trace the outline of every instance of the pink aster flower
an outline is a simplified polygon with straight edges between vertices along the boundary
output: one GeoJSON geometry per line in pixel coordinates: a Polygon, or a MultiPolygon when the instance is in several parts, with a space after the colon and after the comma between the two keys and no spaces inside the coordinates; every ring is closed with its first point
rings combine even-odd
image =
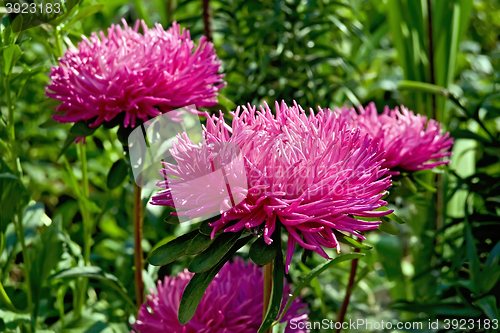
{"type": "MultiPolygon", "coordinates": [[[[345,107],[341,110],[336,110],[348,118],[351,124],[358,127],[364,132],[369,134],[384,152],[385,161],[382,166],[389,169],[398,168],[410,171],[415,171],[425,169],[430,169],[436,166],[449,163],[449,161],[439,160],[452,154],[450,150],[454,139],[449,137],[449,133],[441,134],[441,124],[434,120],[421,115],[409,110],[403,106],[391,110],[386,106],[382,114],[378,114],[374,103],[370,103],[366,108],[360,107],[358,112],[353,108],[349,109],[345,107]]],[[[391,174],[400,174],[396,170],[391,174]]]]}
{"type": "MultiPolygon", "coordinates": [[[[157,286],[158,292],[151,291],[151,295],[147,295],[147,302],[141,306],[136,323],[132,327],[140,333],[256,333],[262,321],[263,307],[263,274],[260,268],[252,263],[245,264],[241,258],[236,257],[234,263],[226,263],[210,285],[200,303],[192,319],[185,325],[181,325],[178,320],[178,311],[183,292],[193,275],[186,270],[175,277],[165,277],[164,281],[159,281],[157,286]]],[[[308,320],[307,307],[300,298],[296,298],[283,318],[282,322],[294,320],[297,324],[308,320]]],[[[285,284],[283,307],[286,302],[291,287],[285,284]]],[[[306,330],[293,330],[288,326],[285,332],[306,333],[306,330]]]]}
{"type": "Polygon", "coordinates": [[[57,111],[65,114],[53,116],[56,121],[64,122],[92,121],[92,127],[96,127],[124,113],[124,127],[135,126],[137,118],[144,121],[179,107],[190,105],[201,107],[216,105],[218,92],[225,84],[222,80],[223,74],[217,74],[221,63],[217,57],[212,43],[202,36],[198,48],[191,39],[189,31],[183,29],[181,34],[179,25],[174,22],[172,27],[166,31],[158,24],[149,30],[144,21],[137,21],[132,29],[123,19],[123,27],[114,24],[109,28],[107,37],[103,32],[93,33],[89,40],[84,36],[77,49],[69,49],[60,60],[60,65],[51,69],[47,95],[62,102],[57,111]],[[141,26],[143,33],[138,32],[141,26]]]}
{"type": "MultiPolygon", "coordinates": [[[[212,237],[219,231],[236,232],[244,228],[263,233],[264,240],[269,245],[277,223],[281,223],[289,234],[286,261],[287,272],[296,243],[329,259],[323,248],[335,248],[339,253],[340,249],[334,230],[350,233],[364,239],[366,238],[358,232],[377,228],[381,221],[365,221],[355,217],[378,217],[386,215],[392,211],[373,211],[388,204],[381,199],[391,184],[390,178],[381,166],[384,161],[380,152],[367,135],[362,135],[360,130],[350,128],[343,117],[336,113],[319,108],[319,112],[315,115],[311,108],[309,117],[296,102],[291,108],[284,103],[276,104],[276,116],[265,103],[257,112],[255,106],[239,107],[233,114],[232,127],[226,124],[222,115],[209,118],[204,133],[204,144],[196,145],[186,136],[179,136],[179,143],[170,152],[176,160],[176,165],[164,163],[165,169],[159,171],[165,175],[171,173],[186,183],[215,169],[213,159],[203,162],[204,147],[224,143],[238,147],[243,157],[248,191],[236,186],[237,203],[233,208],[220,202],[228,203],[230,199],[210,201],[208,197],[217,189],[217,184],[205,183],[203,190],[198,190],[190,196],[182,191],[173,192],[167,181],[159,182],[159,186],[165,189],[153,197],[152,204],[175,206],[173,196],[180,195],[185,197],[186,206],[175,207],[178,215],[187,215],[191,218],[198,217],[211,210],[221,212],[221,218],[209,225],[214,226],[212,237]]],[[[230,184],[232,177],[240,177],[235,174],[227,176],[230,184]]]]}

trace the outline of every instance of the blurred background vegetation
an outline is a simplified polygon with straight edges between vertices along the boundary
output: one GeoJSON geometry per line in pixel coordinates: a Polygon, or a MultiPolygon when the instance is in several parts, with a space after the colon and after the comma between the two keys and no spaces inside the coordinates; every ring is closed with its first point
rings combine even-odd
{"type": "MultiPolygon", "coordinates": [[[[369,231],[366,244],[374,247],[361,262],[347,318],[377,321],[424,321],[448,318],[483,320],[500,319],[500,268],[500,144],[500,3],[496,0],[376,0],[302,1],[210,0],[210,32],[228,82],[216,108],[226,110],[234,103],[239,104],[295,100],[304,107],[339,107],[345,104],[357,106],[374,102],[380,110],[402,104],[419,113],[439,120],[455,139],[450,166],[398,178],[387,200],[406,223],[398,226],[399,236],[369,231]]],[[[115,130],[98,129],[86,142],[90,188],[87,202],[78,201],[82,169],[74,143],[60,157],[71,125],[47,126],[56,102],[45,98],[46,76],[61,54],[59,37],[64,49],[75,46],[83,35],[102,30],[124,18],[130,23],[143,18],[150,27],[157,22],[167,27],[175,20],[190,31],[196,42],[205,31],[202,0],[175,1],[171,0],[83,0],[67,15],[53,22],[15,34],[2,25],[0,103],[3,118],[0,122],[0,208],[1,236],[0,281],[13,304],[0,302],[0,331],[18,332],[33,324],[38,332],[128,332],[134,311],[132,201],[132,181],[127,178],[122,185],[109,190],[108,175],[111,166],[124,155],[115,130]],[[89,209],[95,227],[90,262],[101,269],[85,273],[90,279],[86,304],[80,315],[73,310],[81,299],[78,289],[81,282],[75,276],[53,279],[51,274],[82,264],[82,204],[89,209]],[[19,165],[12,157],[8,148],[8,97],[13,108],[19,165]],[[25,265],[13,221],[15,214],[23,223],[27,251],[33,264],[29,271],[25,265]],[[28,289],[32,292],[36,323],[25,313],[28,289]]],[[[336,319],[348,281],[350,265],[346,262],[320,275],[303,294],[310,305],[310,320],[336,319]]],[[[168,223],[170,210],[146,205],[143,249],[147,253],[159,242],[167,241],[189,230],[191,226],[168,223]]],[[[147,289],[153,288],[157,279],[187,267],[187,257],[161,268],[149,266],[143,275],[147,289]]],[[[297,254],[289,278],[295,282],[324,259],[297,254]]],[[[144,205],[149,201],[152,191],[143,192],[144,205]]],[[[462,332],[459,328],[441,331],[462,332]]]]}

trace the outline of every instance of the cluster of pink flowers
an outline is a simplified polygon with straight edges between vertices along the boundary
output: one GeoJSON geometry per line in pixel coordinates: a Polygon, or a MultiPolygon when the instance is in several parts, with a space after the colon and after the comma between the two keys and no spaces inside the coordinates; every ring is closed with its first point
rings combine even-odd
{"type": "Polygon", "coordinates": [[[150,30],[143,21],[137,21],[132,29],[123,19],[123,27],[114,24],[109,28],[107,37],[103,32],[93,33],[89,40],[84,36],[77,49],[69,49],[60,60],[60,65],[52,68],[47,95],[62,102],[57,109],[63,115],[55,115],[54,119],[61,122],[93,121],[91,127],[96,127],[124,113],[124,127],[135,127],[137,119],[144,121],[177,108],[189,105],[200,107],[212,106],[216,104],[218,91],[226,84],[222,81],[223,74],[217,74],[221,63],[217,57],[213,45],[203,36],[199,45],[196,49],[188,31],[183,28],[182,33],[178,24],[174,22],[172,27],[166,31],[158,24],[150,30]],[[144,33],[138,32],[141,26],[144,33]]]}
{"type": "MultiPolygon", "coordinates": [[[[185,325],[181,325],[177,319],[178,311],[183,291],[193,275],[186,270],[175,277],[165,277],[164,281],[158,281],[157,292],[152,291],[147,297],[147,301],[141,307],[135,324],[133,328],[140,333],[163,333],[167,332],[180,333],[256,333],[261,324],[263,309],[263,274],[260,268],[252,263],[245,264],[241,258],[236,257],[234,263],[226,263],[210,285],[200,303],[192,319],[185,325]]],[[[308,321],[307,307],[300,298],[296,298],[283,317],[282,322],[293,320],[297,323],[308,321]]],[[[290,287],[285,284],[283,305],[287,302],[290,287]]],[[[305,333],[305,330],[293,330],[287,326],[285,332],[305,333]]]]}
{"type": "MultiPolygon", "coordinates": [[[[344,108],[335,110],[344,116],[353,127],[359,127],[363,132],[367,133],[374,139],[374,143],[378,145],[380,150],[385,152],[383,157],[385,161],[381,166],[391,169],[397,168],[409,171],[415,171],[425,169],[430,169],[436,166],[449,163],[449,160],[440,160],[451,155],[450,149],[454,141],[447,132],[441,136],[441,124],[434,120],[408,110],[405,106],[391,110],[386,106],[382,114],[378,114],[374,103],[370,103],[366,108],[359,107],[358,113],[354,108],[344,108]]],[[[398,174],[398,171],[390,171],[394,174],[398,174]]]]}
{"type": "MultiPolygon", "coordinates": [[[[265,242],[269,245],[277,223],[281,223],[289,234],[286,261],[287,272],[297,242],[306,249],[312,250],[326,258],[330,258],[322,247],[340,249],[334,230],[344,231],[365,239],[358,231],[376,229],[381,221],[365,221],[352,216],[369,217],[384,216],[392,211],[373,211],[388,204],[381,199],[391,182],[390,177],[385,176],[387,169],[382,168],[383,154],[366,134],[357,129],[350,128],[344,118],[328,109],[319,111],[315,115],[311,109],[309,115],[297,104],[290,107],[283,102],[276,105],[276,116],[265,103],[258,112],[255,106],[239,107],[233,114],[232,127],[226,124],[222,115],[209,118],[205,130],[205,143],[196,146],[187,136],[180,137],[179,144],[170,151],[178,164],[164,163],[165,167],[183,181],[204,176],[211,169],[206,167],[211,162],[200,163],[199,157],[204,145],[229,143],[239,147],[245,161],[244,165],[248,182],[248,191],[244,200],[231,209],[223,211],[220,219],[212,224],[214,234],[223,229],[227,232],[235,232],[244,229],[262,228],[265,242]]],[[[153,197],[152,204],[175,206],[168,181],[158,183],[164,190],[153,197]]],[[[202,216],[202,212],[220,207],[201,207],[197,210],[182,211],[182,207],[176,207],[178,215],[187,215],[191,218],[202,216]]],[[[212,192],[208,190],[197,194],[196,203],[213,204],[206,196],[212,192]]]]}

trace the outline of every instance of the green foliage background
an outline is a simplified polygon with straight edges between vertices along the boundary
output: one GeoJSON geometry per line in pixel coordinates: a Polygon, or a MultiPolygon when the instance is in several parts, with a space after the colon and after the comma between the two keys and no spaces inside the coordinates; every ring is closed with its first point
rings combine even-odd
{"type": "MultiPolygon", "coordinates": [[[[225,111],[236,104],[297,100],[304,107],[360,106],[372,101],[380,108],[402,104],[417,112],[440,120],[455,139],[450,166],[397,179],[388,200],[407,224],[397,225],[398,237],[376,231],[368,233],[366,244],[375,247],[362,258],[347,318],[377,321],[424,321],[449,318],[499,321],[500,287],[500,218],[500,137],[500,3],[495,0],[379,0],[301,1],[211,0],[213,39],[228,83],[217,106],[225,111]],[[429,2],[433,29],[429,32],[429,2]]],[[[60,157],[71,125],[47,125],[57,103],[44,97],[48,71],[62,51],[77,44],[83,35],[106,28],[124,18],[130,23],[141,17],[151,27],[156,21],[167,27],[175,20],[190,30],[193,39],[198,40],[204,30],[201,1],[152,0],[148,1],[83,0],[69,13],[56,21],[16,34],[2,25],[0,51],[0,158],[0,281],[6,292],[0,291],[0,331],[19,332],[35,327],[37,332],[129,332],[128,320],[135,315],[133,273],[132,182],[128,175],[121,186],[109,190],[107,180],[110,167],[124,155],[115,130],[98,129],[86,142],[90,199],[80,200],[82,169],[74,143],[60,157]],[[94,229],[90,259],[94,268],[66,273],[66,269],[83,265],[83,240],[82,207],[89,212],[94,229]],[[32,267],[26,267],[15,223],[23,225],[25,252],[31,257],[32,267]],[[92,278],[83,292],[88,298],[80,316],[75,310],[83,299],[81,275],[92,278]],[[9,104],[12,108],[16,145],[9,145],[9,104]],[[28,312],[28,292],[32,293],[36,321],[31,322],[28,312]]],[[[350,266],[346,261],[315,278],[302,294],[310,305],[310,320],[335,319],[345,293],[350,266]]],[[[146,205],[143,248],[147,254],[158,242],[164,243],[190,230],[193,226],[168,224],[170,210],[146,205]]],[[[158,279],[186,268],[190,258],[184,257],[162,268],[149,266],[143,275],[148,290],[158,279]]],[[[315,255],[302,257],[298,252],[288,279],[297,282],[323,260],[315,255]]],[[[147,203],[152,192],[145,191],[142,202],[147,203]]]]}

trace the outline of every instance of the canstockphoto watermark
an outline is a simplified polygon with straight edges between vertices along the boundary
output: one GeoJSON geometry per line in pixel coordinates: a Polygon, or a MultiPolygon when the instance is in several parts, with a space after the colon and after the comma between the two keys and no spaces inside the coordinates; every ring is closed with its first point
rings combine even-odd
{"type": "Polygon", "coordinates": [[[146,122],[132,131],[128,138],[129,155],[135,181],[138,186],[151,189],[159,189],[158,185],[168,186],[180,222],[186,222],[193,216],[204,219],[212,217],[227,211],[244,200],[248,192],[246,175],[243,157],[239,147],[233,143],[225,142],[207,144],[203,142],[203,130],[196,110],[193,105],[174,110],[156,117],[146,122]],[[176,170],[176,166],[183,167],[182,171],[176,170]],[[189,141],[188,145],[184,144],[189,141]]]}

